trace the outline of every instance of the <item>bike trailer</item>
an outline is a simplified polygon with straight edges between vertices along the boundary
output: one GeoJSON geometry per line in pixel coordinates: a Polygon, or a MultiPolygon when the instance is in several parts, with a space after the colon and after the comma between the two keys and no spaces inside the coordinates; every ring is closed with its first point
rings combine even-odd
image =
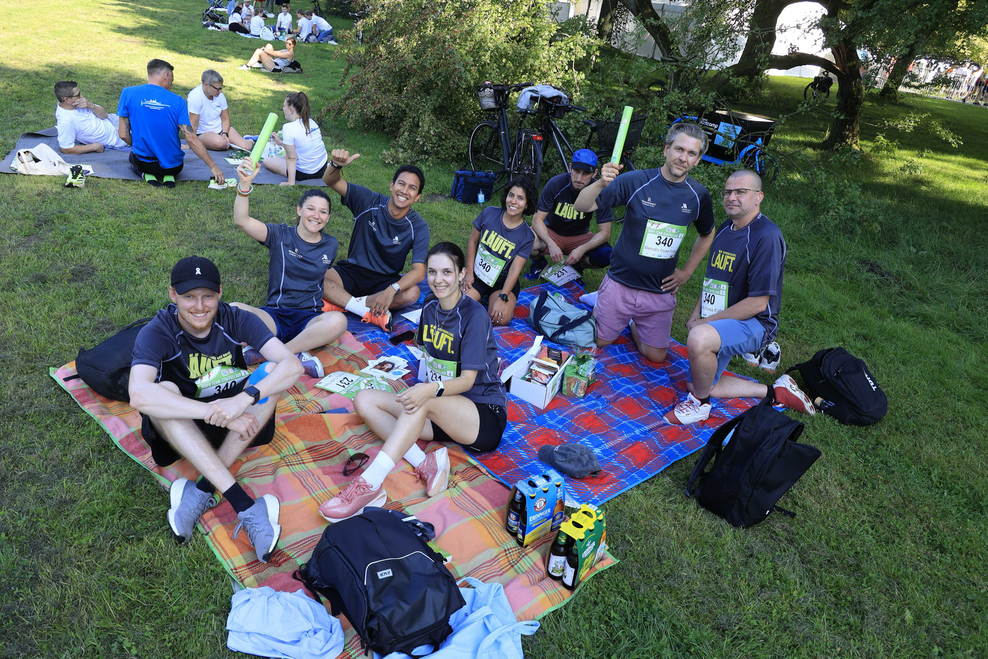
{"type": "Polygon", "coordinates": [[[467,170],[459,170],[454,172],[454,179],[451,196],[458,201],[465,204],[473,204],[478,202],[478,193],[483,191],[485,200],[489,200],[493,193],[494,181],[496,176],[494,172],[483,172],[467,170]]]}

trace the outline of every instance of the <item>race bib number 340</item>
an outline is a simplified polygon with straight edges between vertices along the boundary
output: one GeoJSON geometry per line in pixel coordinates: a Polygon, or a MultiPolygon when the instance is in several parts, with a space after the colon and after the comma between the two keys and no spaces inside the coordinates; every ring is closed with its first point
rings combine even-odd
{"type": "Polygon", "coordinates": [[[480,245],[475,258],[474,271],[475,276],[489,286],[493,286],[497,281],[501,272],[506,264],[505,260],[492,254],[481,245],[480,245]]]}
{"type": "Polygon", "coordinates": [[[195,381],[197,399],[208,398],[220,395],[235,388],[249,376],[249,372],[234,366],[217,366],[195,381]]]}
{"type": "Polygon", "coordinates": [[[686,232],[685,226],[664,223],[654,220],[648,220],[640,251],[640,255],[648,258],[667,259],[675,257],[686,232]]]}
{"type": "Polygon", "coordinates": [[[726,282],[710,278],[705,278],[703,284],[701,303],[701,318],[706,318],[727,308],[727,303],[729,284],[726,282]]]}

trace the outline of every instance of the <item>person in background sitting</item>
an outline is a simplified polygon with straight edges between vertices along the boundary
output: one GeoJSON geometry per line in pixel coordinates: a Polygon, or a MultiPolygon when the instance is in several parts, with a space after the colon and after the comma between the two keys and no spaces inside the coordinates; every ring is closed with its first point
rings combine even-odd
{"type": "Polygon", "coordinates": [[[55,112],[58,141],[61,152],[67,154],[79,154],[95,152],[101,152],[105,149],[126,149],[130,147],[118,135],[119,119],[116,114],[107,113],[105,109],[82,96],[77,83],[73,81],[58,81],[54,87],[54,93],[58,102],[55,112]]]}

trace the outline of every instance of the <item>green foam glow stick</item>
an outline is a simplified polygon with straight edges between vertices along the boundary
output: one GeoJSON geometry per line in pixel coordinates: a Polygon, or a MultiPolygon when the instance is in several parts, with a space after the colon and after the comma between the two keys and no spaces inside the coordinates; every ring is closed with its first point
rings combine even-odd
{"type": "Polygon", "coordinates": [[[276,114],[272,112],[268,116],[261,130],[250,154],[250,158],[256,167],[274,128],[278,118],[276,114]]]}
{"type": "Polygon", "coordinates": [[[633,110],[632,106],[625,106],[623,112],[618,132],[610,160],[613,163],[619,163],[630,124],[632,118],[633,110]]]}

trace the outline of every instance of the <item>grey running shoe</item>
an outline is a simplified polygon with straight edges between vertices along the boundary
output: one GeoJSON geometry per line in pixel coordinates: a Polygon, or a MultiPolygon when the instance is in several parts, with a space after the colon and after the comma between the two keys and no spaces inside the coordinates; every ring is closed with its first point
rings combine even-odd
{"type": "Polygon", "coordinates": [[[759,367],[767,372],[771,373],[775,372],[781,360],[781,348],[777,341],[772,341],[762,350],[759,367]]]}
{"type": "Polygon", "coordinates": [[[306,374],[310,377],[317,379],[323,378],[325,374],[323,366],[319,359],[306,351],[302,351],[296,355],[300,361],[306,374]]]}
{"type": "Polygon", "coordinates": [[[753,353],[743,353],[742,357],[747,364],[752,367],[757,367],[761,364],[762,351],[760,350],[753,353]]]}
{"type": "Polygon", "coordinates": [[[171,484],[169,492],[171,507],[166,515],[171,529],[177,540],[182,544],[187,543],[191,538],[193,530],[204,512],[216,503],[214,497],[210,494],[199,490],[194,483],[185,478],[179,478],[171,484]]]}
{"type": "Polygon", "coordinates": [[[260,561],[266,563],[273,552],[280,537],[282,528],[278,523],[280,510],[280,502],[274,495],[266,494],[256,500],[253,506],[247,510],[238,514],[239,522],[233,533],[233,538],[237,537],[242,528],[246,530],[249,539],[260,561]]]}

